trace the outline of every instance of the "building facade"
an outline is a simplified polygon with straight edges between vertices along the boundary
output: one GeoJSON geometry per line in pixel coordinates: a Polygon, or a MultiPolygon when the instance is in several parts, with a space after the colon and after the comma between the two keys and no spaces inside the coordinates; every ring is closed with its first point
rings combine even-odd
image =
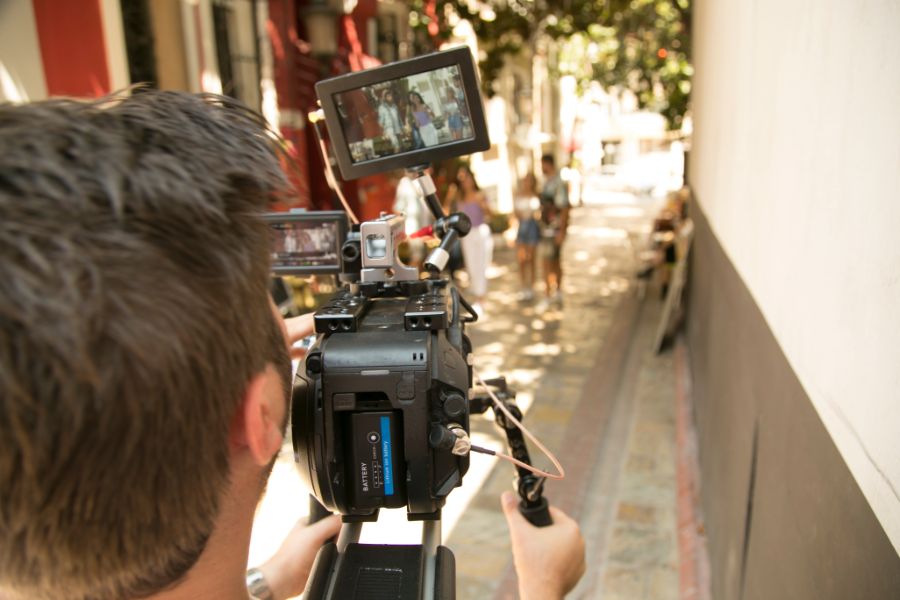
{"type": "MultiPolygon", "coordinates": [[[[407,7],[402,2],[369,0],[120,0],[73,0],[65,2],[46,0],[17,0],[0,4],[0,100],[19,101],[37,100],[52,96],[99,97],[134,84],[147,84],[161,89],[224,94],[237,98],[255,110],[261,111],[281,134],[292,160],[286,167],[297,192],[282,208],[336,209],[334,194],[328,187],[315,135],[308,123],[307,114],[316,108],[314,85],[320,79],[407,57],[410,51],[407,7]]],[[[394,189],[386,176],[374,176],[343,184],[345,194],[359,217],[366,220],[392,208],[394,189]]]]}
{"type": "Polygon", "coordinates": [[[714,599],[813,598],[817,599],[900,598],[900,279],[900,203],[896,200],[900,182],[900,72],[891,58],[900,51],[900,9],[889,0],[859,4],[721,0],[703,0],[694,5],[695,80],[692,94],[694,127],[689,176],[696,201],[691,210],[697,224],[690,287],[688,333],[714,599]]]}

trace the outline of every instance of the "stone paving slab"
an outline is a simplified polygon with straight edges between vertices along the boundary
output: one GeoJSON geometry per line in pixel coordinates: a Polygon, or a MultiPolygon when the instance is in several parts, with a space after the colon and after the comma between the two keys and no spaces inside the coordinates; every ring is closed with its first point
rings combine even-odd
{"type": "MultiPolygon", "coordinates": [[[[511,382],[532,398],[526,421],[547,444],[569,460],[567,466],[582,479],[547,483],[548,498],[572,513],[581,524],[588,546],[588,573],[569,598],[616,600],[670,600],[681,598],[682,560],[678,527],[679,491],[676,438],[675,364],[671,352],[657,355],[650,349],[662,305],[653,290],[640,302],[629,285],[636,268],[635,245],[641,237],[641,218],[628,222],[609,220],[602,207],[590,207],[574,217],[579,224],[567,242],[564,267],[573,273],[566,280],[566,303],[562,310],[542,315],[532,312],[528,304],[515,311],[507,301],[487,305],[490,331],[481,332],[474,326],[472,334],[478,356],[483,343],[489,352],[502,352],[490,362],[491,368],[511,374],[511,382]],[[492,346],[490,334],[500,334],[503,344],[492,346]],[[524,341],[509,346],[510,331],[524,341]],[[602,269],[591,268],[591,261],[603,263],[602,269]],[[589,414],[592,423],[577,422],[589,414]],[[607,235],[617,230],[625,234],[607,235]]],[[[447,542],[459,558],[470,550],[484,558],[487,535],[506,534],[496,496],[510,485],[511,470],[498,464],[469,506],[479,511],[459,523],[447,542]]],[[[465,559],[457,563],[459,599],[515,598],[515,578],[509,561],[465,559]]],[[[492,294],[506,294],[516,283],[502,277],[492,281],[492,294]]],[[[490,551],[506,551],[508,539],[491,541],[490,551]]]]}
{"type": "MultiPolygon", "coordinates": [[[[487,318],[469,329],[475,349],[477,366],[491,370],[489,374],[505,373],[516,391],[532,398],[524,421],[550,447],[560,453],[576,454],[578,449],[567,446],[580,403],[602,393],[590,376],[618,318],[623,301],[634,296],[630,284],[637,269],[635,241],[645,236],[653,212],[650,205],[626,219],[610,217],[607,205],[576,208],[563,254],[565,306],[540,312],[536,303],[510,302],[519,287],[514,269],[505,268],[514,258],[511,251],[500,249],[494,253],[502,275],[491,280],[485,306],[487,318]]],[[[503,489],[510,489],[514,471],[508,465],[497,464],[446,541],[457,557],[457,591],[459,600],[515,597],[506,531],[497,496],[503,489]],[[501,539],[492,541],[491,551],[507,551],[501,570],[489,570],[501,566],[500,561],[463,558],[471,550],[484,559],[485,546],[471,540],[484,541],[484,532],[502,532],[501,539]]],[[[583,497],[590,481],[568,481],[563,483],[547,482],[546,493],[550,501],[566,507],[580,504],[566,496],[571,492],[583,497]]],[[[497,431],[476,422],[473,429],[504,441],[497,431]]],[[[583,472],[590,476],[593,457],[585,456],[583,472]]]]}

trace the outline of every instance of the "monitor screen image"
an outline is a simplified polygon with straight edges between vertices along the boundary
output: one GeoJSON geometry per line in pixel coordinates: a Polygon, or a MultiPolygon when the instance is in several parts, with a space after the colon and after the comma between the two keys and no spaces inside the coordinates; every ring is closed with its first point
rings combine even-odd
{"type": "Polygon", "coordinates": [[[341,126],[353,164],[468,140],[474,139],[473,125],[458,64],[443,67],[337,93],[334,98],[341,126]]]}
{"type": "Polygon", "coordinates": [[[287,269],[303,269],[329,267],[337,269],[340,267],[340,242],[337,224],[333,222],[314,222],[295,220],[269,224],[272,235],[272,247],[271,256],[274,268],[278,270],[287,269]]]}

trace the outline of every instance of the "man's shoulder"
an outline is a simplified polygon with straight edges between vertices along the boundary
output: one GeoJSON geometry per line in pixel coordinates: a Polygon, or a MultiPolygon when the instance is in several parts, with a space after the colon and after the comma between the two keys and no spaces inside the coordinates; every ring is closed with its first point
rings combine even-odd
{"type": "Polygon", "coordinates": [[[568,193],[568,185],[566,181],[562,179],[561,174],[557,173],[547,181],[546,188],[548,194],[553,196],[554,202],[558,208],[569,208],[568,193]]]}

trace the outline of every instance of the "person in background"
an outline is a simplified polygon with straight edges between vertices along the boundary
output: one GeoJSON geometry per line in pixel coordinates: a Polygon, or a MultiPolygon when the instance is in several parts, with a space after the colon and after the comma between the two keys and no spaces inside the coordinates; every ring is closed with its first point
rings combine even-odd
{"type": "Polygon", "coordinates": [[[382,100],[379,104],[378,109],[378,121],[384,135],[390,142],[395,152],[400,150],[400,137],[403,132],[403,125],[398,108],[396,104],[392,90],[388,89],[384,93],[382,100]]]}
{"type": "Polygon", "coordinates": [[[541,307],[545,308],[551,304],[561,305],[563,300],[562,291],[563,276],[561,263],[562,247],[567,232],[570,209],[567,186],[556,169],[555,161],[552,155],[546,153],[541,160],[542,172],[545,178],[544,185],[540,194],[541,216],[540,215],[541,237],[539,250],[542,260],[546,297],[541,307]]]}
{"type": "Polygon", "coordinates": [[[425,102],[421,95],[414,91],[409,93],[410,110],[421,138],[421,140],[425,147],[435,146],[439,143],[438,133],[436,128],[433,123],[434,116],[431,108],[425,102]]]}
{"type": "Polygon", "coordinates": [[[560,176],[566,184],[568,192],[570,206],[578,207],[583,206],[583,192],[581,172],[577,166],[578,161],[571,159],[568,164],[560,170],[560,176]]]}
{"type": "Polygon", "coordinates": [[[679,250],[685,250],[679,247],[680,232],[687,221],[687,208],[690,197],[690,189],[686,186],[668,194],[665,205],[654,219],[650,239],[650,246],[655,249],[657,256],[650,268],[661,266],[659,280],[661,298],[666,299],[679,254],[679,250]]]}
{"type": "Polygon", "coordinates": [[[447,123],[453,140],[458,140],[462,138],[463,123],[460,111],[461,108],[455,92],[450,86],[445,91],[445,96],[446,100],[444,106],[445,112],[448,116],[447,123]]]}
{"type": "Polygon", "coordinates": [[[460,242],[466,270],[469,276],[468,299],[479,314],[483,311],[481,304],[487,291],[487,270],[490,261],[491,247],[491,232],[487,222],[492,215],[484,193],[480,188],[471,170],[466,164],[458,168],[456,179],[448,194],[448,201],[456,206],[456,210],[464,213],[469,217],[472,226],[470,231],[460,242]]]}
{"type": "Polygon", "coordinates": [[[531,301],[534,297],[534,286],[536,278],[536,248],[540,239],[540,227],[537,219],[540,202],[536,193],[536,177],[531,173],[527,173],[520,182],[518,192],[514,202],[515,216],[518,224],[516,238],[516,252],[519,269],[521,288],[518,298],[523,301],[531,301]]]}
{"type": "MultiPolygon", "coordinates": [[[[445,215],[450,215],[458,211],[458,197],[455,176],[456,169],[445,165],[443,169],[439,170],[435,179],[436,183],[440,180],[442,182],[450,180],[444,187],[444,193],[440,194],[442,208],[445,215]]],[[[452,244],[448,251],[450,256],[446,268],[448,273],[455,282],[459,285],[460,281],[459,273],[465,270],[461,246],[461,242],[452,244]]]]}
{"type": "Polygon", "coordinates": [[[405,214],[405,230],[407,237],[401,245],[401,258],[407,264],[418,268],[425,259],[426,249],[424,238],[411,238],[410,235],[417,232],[433,222],[433,217],[422,199],[420,199],[413,180],[403,171],[396,171],[393,178],[397,183],[393,208],[394,214],[405,214]]]}

